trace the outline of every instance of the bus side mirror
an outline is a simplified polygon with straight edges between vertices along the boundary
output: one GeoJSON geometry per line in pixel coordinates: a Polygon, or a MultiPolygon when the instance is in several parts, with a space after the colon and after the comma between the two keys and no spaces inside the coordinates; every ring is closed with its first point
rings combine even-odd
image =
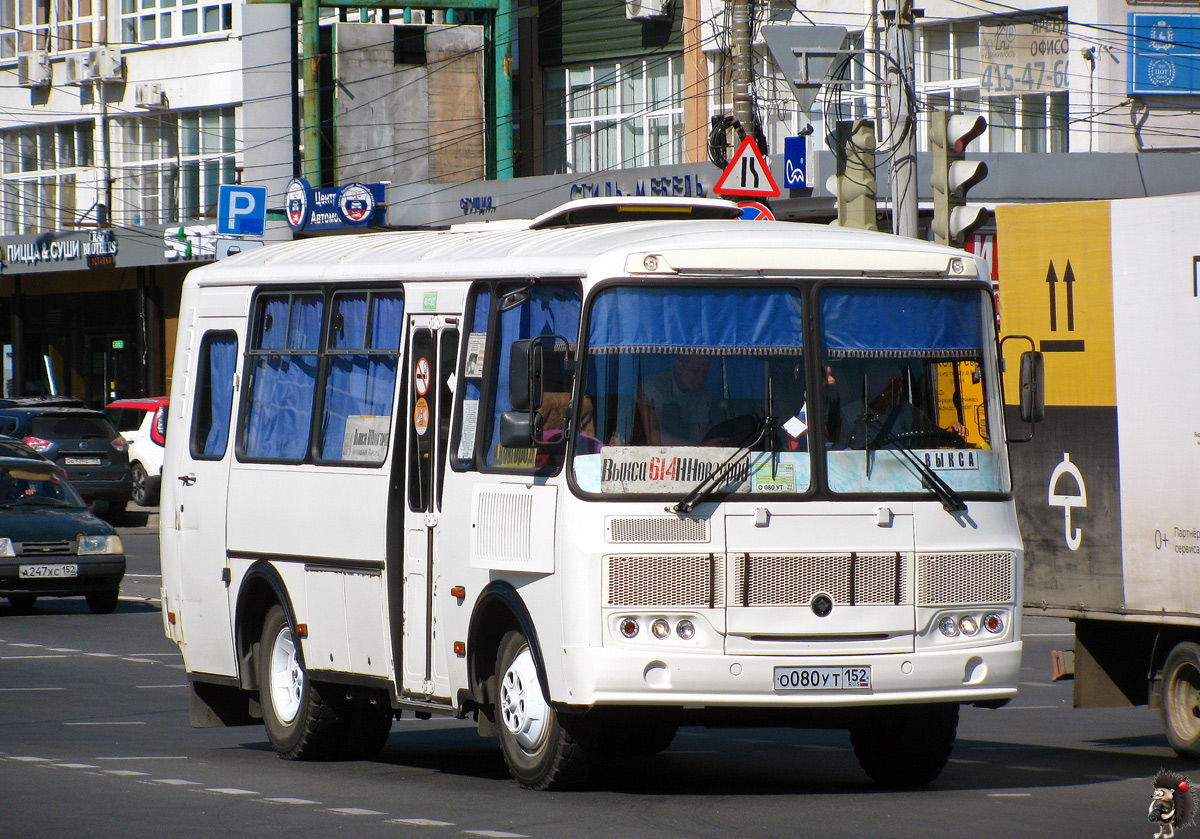
{"type": "Polygon", "coordinates": [[[521,411],[514,410],[502,413],[500,419],[500,445],[506,448],[521,449],[529,448],[542,440],[543,418],[539,412],[521,411]]]}
{"type": "Polygon", "coordinates": [[[1021,354],[1020,377],[1020,414],[1022,421],[1029,423],[1038,423],[1045,419],[1044,386],[1044,355],[1037,351],[1027,351],[1021,354]]]}
{"type": "Polygon", "coordinates": [[[537,338],[514,341],[512,345],[510,360],[509,381],[511,403],[515,412],[536,412],[541,406],[543,390],[544,353],[542,341],[537,338]]]}

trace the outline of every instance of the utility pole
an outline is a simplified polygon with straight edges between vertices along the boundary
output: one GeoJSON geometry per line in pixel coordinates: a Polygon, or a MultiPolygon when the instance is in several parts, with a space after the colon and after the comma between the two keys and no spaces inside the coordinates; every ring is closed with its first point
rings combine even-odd
{"type": "Polygon", "coordinates": [[[913,106],[910,95],[915,66],[913,31],[913,13],[911,0],[895,0],[891,24],[888,28],[888,53],[891,58],[887,70],[889,79],[888,120],[892,151],[891,187],[893,206],[893,233],[914,239],[918,237],[916,125],[912,118],[913,106]]]}
{"type": "Polygon", "coordinates": [[[752,79],[751,56],[751,46],[750,0],[732,0],[731,21],[732,85],[732,113],[734,118],[748,135],[754,135],[754,129],[751,88],[752,79]]]}

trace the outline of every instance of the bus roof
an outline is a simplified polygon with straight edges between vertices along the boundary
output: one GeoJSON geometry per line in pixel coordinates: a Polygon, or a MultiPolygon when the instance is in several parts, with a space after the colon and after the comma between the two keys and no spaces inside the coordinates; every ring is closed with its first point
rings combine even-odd
{"type": "Polygon", "coordinates": [[[414,279],[433,280],[520,277],[584,277],[598,260],[634,273],[675,274],[757,272],[861,274],[876,273],[939,275],[962,279],[979,275],[970,255],[925,241],[848,228],[787,222],[748,222],[736,220],[662,220],[534,229],[507,226],[428,232],[385,232],[303,239],[250,250],[192,272],[190,281],[205,285],[336,280],[414,279]],[[639,267],[648,253],[666,257],[658,271],[645,272],[639,267]]]}

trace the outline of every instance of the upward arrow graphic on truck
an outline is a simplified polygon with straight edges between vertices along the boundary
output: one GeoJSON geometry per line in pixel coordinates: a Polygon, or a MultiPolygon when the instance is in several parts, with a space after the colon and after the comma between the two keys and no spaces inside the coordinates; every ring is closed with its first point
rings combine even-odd
{"type": "MultiPolygon", "coordinates": [[[[1057,332],[1059,328],[1058,315],[1057,286],[1060,281],[1052,260],[1048,267],[1046,280],[1048,288],[1049,318],[1050,332],[1057,332]]],[[[1062,280],[1065,288],[1066,320],[1066,331],[1075,332],[1074,286],[1076,279],[1071,263],[1068,259],[1062,280]]],[[[1082,340],[1050,340],[1041,342],[1040,349],[1044,352],[1084,352],[1084,344],[1082,340]]]]}

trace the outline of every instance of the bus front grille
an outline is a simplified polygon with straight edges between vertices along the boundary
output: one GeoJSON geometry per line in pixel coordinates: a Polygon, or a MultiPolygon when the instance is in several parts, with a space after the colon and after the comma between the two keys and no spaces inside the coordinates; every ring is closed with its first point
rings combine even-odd
{"type": "Polygon", "coordinates": [[[613,556],[608,558],[606,602],[608,606],[635,607],[673,607],[712,608],[725,606],[724,587],[725,564],[722,556],[713,554],[676,556],[613,556]]]}
{"type": "Polygon", "coordinates": [[[919,554],[917,558],[918,606],[936,606],[1000,604],[1013,602],[1015,589],[1015,555],[1011,552],[982,552],[972,553],[919,554]]]}
{"type": "Polygon", "coordinates": [[[629,543],[633,542],[650,543],[705,543],[709,541],[709,529],[707,520],[673,516],[607,517],[605,521],[606,540],[612,543],[629,543]]]}
{"type": "Polygon", "coordinates": [[[732,605],[749,607],[768,606],[808,606],[818,594],[826,594],[838,606],[903,605],[912,603],[908,582],[908,558],[898,552],[882,554],[777,555],[771,554],[745,554],[733,556],[732,605]]]}

